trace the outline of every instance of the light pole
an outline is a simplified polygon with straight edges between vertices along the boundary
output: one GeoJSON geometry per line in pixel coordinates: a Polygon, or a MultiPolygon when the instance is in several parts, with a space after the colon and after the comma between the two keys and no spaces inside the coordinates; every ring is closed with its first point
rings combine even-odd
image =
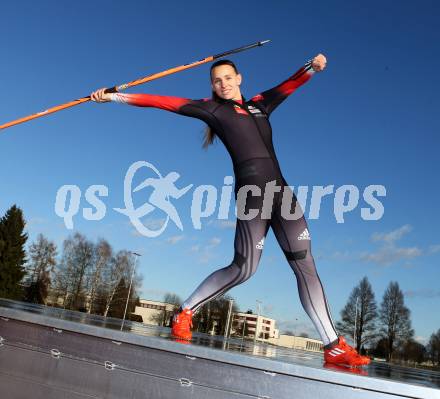
{"type": "Polygon", "coordinates": [[[226,347],[228,338],[230,330],[230,324],[232,328],[232,320],[231,322],[232,313],[233,299],[229,299],[229,306],[228,311],[226,324],[224,333],[223,348],[225,351],[226,347]]]}
{"type": "Polygon", "coordinates": [[[228,337],[229,333],[229,329],[230,321],[232,314],[232,308],[234,300],[232,299],[230,299],[229,302],[229,306],[227,318],[225,330],[224,335],[226,340],[228,337]]]}
{"type": "Polygon", "coordinates": [[[256,300],[257,306],[257,318],[255,327],[254,340],[254,345],[256,342],[257,336],[259,324],[260,310],[260,304],[262,304],[263,303],[259,300],[256,300]]]}
{"type": "Polygon", "coordinates": [[[125,308],[123,318],[120,330],[122,331],[124,326],[126,314],[128,306],[128,304],[131,292],[132,283],[136,268],[138,258],[142,255],[139,254],[134,252],[131,252],[131,254],[136,256],[136,260],[135,260],[131,276],[128,293],[125,308]]]}
{"type": "Polygon", "coordinates": [[[243,342],[244,338],[244,337],[246,325],[246,317],[244,317],[243,324],[242,339],[243,342]]]}
{"type": "MultiPolygon", "coordinates": [[[[296,323],[294,324],[294,328],[293,335],[294,333],[293,342],[293,348],[295,348],[296,344],[296,334],[297,330],[296,323]]],[[[298,320],[298,318],[295,318],[295,322],[299,321],[298,320]]]]}

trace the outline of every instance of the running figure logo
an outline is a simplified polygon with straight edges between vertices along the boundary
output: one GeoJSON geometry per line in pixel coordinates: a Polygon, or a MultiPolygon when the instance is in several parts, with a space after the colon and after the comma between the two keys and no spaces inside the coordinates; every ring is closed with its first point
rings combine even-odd
{"type": "Polygon", "coordinates": [[[180,176],[177,172],[171,172],[164,177],[160,173],[155,166],[145,161],[138,161],[131,165],[124,179],[124,197],[125,209],[118,208],[114,208],[114,210],[128,216],[131,222],[138,232],[143,235],[149,237],[156,237],[164,231],[170,218],[174,222],[179,229],[183,231],[183,227],[180,218],[174,205],[169,201],[169,197],[178,199],[184,195],[193,185],[191,184],[179,190],[175,184],[180,176]],[[141,222],[141,218],[155,210],[156,208],[161,210],[167,214],[165,221],[158,230],[150,230],[141,222]],[[139,191],[147,187],[153,187],[153,191],[150,195],[148,202],[135,209],[133,204],[132,193],[139,191]],[[132,181],[136,172],[142,167],[146,167],[152,170],[158,177],[148,178],[132,190],[132,181]]]}

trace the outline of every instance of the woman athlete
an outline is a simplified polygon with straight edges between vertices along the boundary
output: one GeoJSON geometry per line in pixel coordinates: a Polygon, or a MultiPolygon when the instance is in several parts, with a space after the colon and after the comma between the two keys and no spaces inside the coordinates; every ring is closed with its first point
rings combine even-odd
{"type": "Polygon", "coordinates": [[[235,252],[231,264],[213,273],[205,279],[184,303],[173,318],[172,335],[179,338],[191,340],[192,314],[206,302],[223,294],[228,290],[250,278],[256,272],[269,226],[273,229],[275,236],[296,276],[301,303],[317,329],[324,344],[324,358],[327,363],[359,366],[369,364],[370,358],[360,355],[336,332],[322,285],[316,270],[311,250],[311,243],[307,224],[296,198],[283,177],[275,154],[269,117],[279,104],[298,88],[309,80],[315,72],[322,71],[326,65],[326,58],[320,53],[282,83],[247,100],[241,94],[240,87],[242,76],[231,61],[221,60],[214,63],[210,70],[212,93],[212,99],[193,100],[175,97],[143,94],[104,93],[105,89],[98,90],[91,94],[91,100],[98,102],[113,101],[143,107],[153,107],[200,119],[208,125],[205,145],[211,144],[216,135],[223,142],[232,159],[235,176],[235,193],[238,215],[234,245],[235,252]],[[296,217],[285,217],[292,209],[292,204],[296,217]],[[266,199],[268,188],[272,193],[266,199]]]}

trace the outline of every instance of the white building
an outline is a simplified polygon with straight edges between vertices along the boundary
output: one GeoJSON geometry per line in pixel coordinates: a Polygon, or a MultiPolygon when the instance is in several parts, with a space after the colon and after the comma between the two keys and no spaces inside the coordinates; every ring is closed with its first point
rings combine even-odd
{"type": "Polygon", "coordinates": [[[136,306],[134,314],[142,316],[143,323],[153,325],[168,325],[171,318],[176,308],[175,304],[166,303],[164,302],[141,299],[140,302],[140,306],[136,306]]]}
{"type": "Polygon", "coordinates": [[[268,342],[272,344],[284,347],[303,350],[317,352],[323,352],[323,343],[322,341],[309,338],[285,335],[281,334],[278,339],[269,339],[268,342]]]}
{"type": "Polygon", "coordinates": [[[279,335],[279,330],[275,328],[275,320],[261,315],[259,316],[255,314],[243,313],[233,313],[231,327],[231,336],[238,336],[251,338],[255,338],[255,332],[257,329],[257,340],[261,341],[265,341],[271,338],[276,339],[279,335]]]}

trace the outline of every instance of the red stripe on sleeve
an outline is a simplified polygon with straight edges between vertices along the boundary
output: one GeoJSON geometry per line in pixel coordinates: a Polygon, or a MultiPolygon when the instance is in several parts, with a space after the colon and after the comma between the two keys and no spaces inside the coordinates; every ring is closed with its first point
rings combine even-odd
{"type": "Polygon", "coordinates": [[[151,107],[158,108],[169,111],[176,112],[183,106],[189,103],[191,100],[183,98],[177,97],[157,95],[147,94],[137,94],[117,93],[112,94],[112,101],[124,103],[131,105],[142,107],[151,107]]]}
{"type": "Polygon", "coordinates": [[[294,92],[298,88],[309,80],[313,76],[313,71],[309,70],[305,70],[305,68],[301,68],[301,69],[288,79],[282,83],[275,89],[284,96],[288,96],[294,92]]]}

